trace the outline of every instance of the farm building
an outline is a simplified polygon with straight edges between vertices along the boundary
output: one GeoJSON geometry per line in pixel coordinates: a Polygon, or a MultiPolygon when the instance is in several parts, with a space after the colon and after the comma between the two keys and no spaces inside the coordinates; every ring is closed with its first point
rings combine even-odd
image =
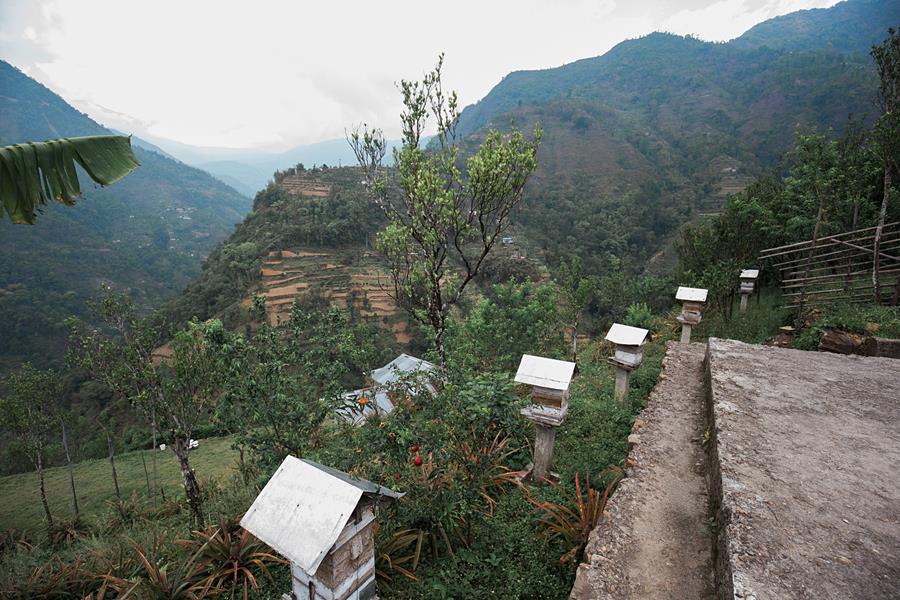
{"type": "Polygon", "coordinates": [[[439,371],[436,366],[424,360],[405,354],[401,354],[386,365],[372,371],[369,375],[368,386],[344,394],[345,408],[340,409],[340,414],[357,425],[362,423],[365,419],[377,414],[390,414],[402,395],[407,396],[406,392],[427,391],[433,395],[438,392],[433,381],[439,371]]]}

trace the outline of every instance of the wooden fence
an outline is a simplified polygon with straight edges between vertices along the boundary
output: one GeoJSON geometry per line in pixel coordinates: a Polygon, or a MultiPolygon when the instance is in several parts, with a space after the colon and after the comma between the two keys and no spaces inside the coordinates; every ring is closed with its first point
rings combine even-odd
{"type": "Polygon", "coordinates": [[[808,304],[823,304],[839,302],[874,302],[876,285],[881,289],[881,298],[896,304],[900,293],[900,221],[883,225],[878,255],[875,256],[876,226],[844,233],[763,250],[759,260],[766,270],[777,271],[786,305],[795,308],[808,304]]]}

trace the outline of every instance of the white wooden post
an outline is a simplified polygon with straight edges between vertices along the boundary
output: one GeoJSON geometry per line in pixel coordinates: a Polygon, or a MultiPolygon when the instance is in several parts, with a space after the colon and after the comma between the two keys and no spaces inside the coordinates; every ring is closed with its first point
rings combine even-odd
{"type": "Polygon", "coordinates": [[[741,298],[740,305],[740,312],[746,312],[748,304],[749,296],[753,293],[759,273],[759,269],[746,269],[741,271],[740,278],[741,282],[740,287],[741,298]]]}
{"type": "Polygon", "coordinates": [[[614,396],[616,400],[624,403],[627,402],[630,374],[635,369],[639,367],[642,361],[641,349],[649,332],[648,330],[615,323],[610,329],[605,339],[616,345],[615,355],[607,360],[616,367],[616,375],[614,396]]]}
{"type": "Polygon", "coordinates": [[[536,428],[533,463],[531,470],[531,480],[538,485],[552,478],[551,467],[554,448],[556,430],[565,420],[568,410],[568,389],[574,373],[575,363],[527,355],[523,355],[514,381],[532,386],[532,397],[534,404],[521,410],[521,415],[534,423],[536,428]]]}
{"type": "Polygon", "coordinates": [[[679,340],[683,343],[690,342],[692,327],[700,323],[702,316],[702,307],[706,300],[708,292],[706,289],[682,287],[679,287],[676,293],[676,299],[682,301],[682,314],[675,318],[682,324],[681,339],[679,340]]]}

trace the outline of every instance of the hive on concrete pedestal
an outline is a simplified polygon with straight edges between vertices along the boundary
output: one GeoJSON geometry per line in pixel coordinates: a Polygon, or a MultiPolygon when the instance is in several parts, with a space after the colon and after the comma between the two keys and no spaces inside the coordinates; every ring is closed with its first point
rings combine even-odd
{"type": "Polygon", "coordinates": [[[292,596],[297,600],[366,600],[375,597],[374,511],[379,501],[397,499],[403,495],[384,487],[311,461],[287,456],[240,521],[241,525],[288,560],[292,576],[292,596]]]}
{"type": "Polygon", "coordinates": [[[682,333],[680,341],[686,343],[690,341],[692,327],[697,325],[701,322],[702,316],[702,310],[707,298],[708,293],[707,289],[684,287],[678,287],[676,294],[676,300],[682,301],[682,314],[675,318],[682,324],[682,333]]]}
{"type": "Polygon", "coordinates": [[[749,296],[754,292],[759,273],[759,269],[745,269],[741,271],[740,278],[741,282],[740,287],[741,300],[740,303],[740,312],[746,312],[749,296]]]}
{"type": "Polygon", "coordinates": [[[616,367],[615,399],[624,402],[628,396],[630,372],[639,367],[642,361],[642,349],[649,331],[644,329],[616,323],[612,325],[605,339],[616,345],[615,355],[607,360],[616,367]]]}
{"type": "Polygon", "coordinates": [[[521,414],[534,423],[536,428],[533,466],[531,472],[531,478],[538,484],[549,477],[555,440],[555,431],[564,421],[568,412],[569,387],[574,373],[576,363],[523,354],[514,382],[531,385],[534,404],[521,410],[521,414]]]}

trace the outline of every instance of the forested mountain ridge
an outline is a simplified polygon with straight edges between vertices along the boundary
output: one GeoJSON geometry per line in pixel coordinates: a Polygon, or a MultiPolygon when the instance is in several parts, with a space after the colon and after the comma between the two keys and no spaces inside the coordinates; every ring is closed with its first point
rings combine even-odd
{"type": "Polygon", "coordinates": [[[738,189],[752,176],[774,166],[794,140],[797,127],[842,131],[850,117],[868,122],[877,113],[873,102],[876,77],[868,49],[886,37],[888,28],[900,23],[900,2],[851,0],[826,10],[804,11],[762,23],[730,43],[714,43],[659,32],[621,43],[605,54],[552,69],[512,72],[481,101],[462,111],[459,133],[475,142],[490,127],[505,129],[511,123],[527,128],[540,121],[544,131],[538,170],[519,218],[526,231],[547,250],[551,260],[572,253],[579,254],[593,273],[625,266],[638,271],[671,240],[678,227],[701,211],[718,211],[726,192],[738,189]]]}
{"type": "MultiPolygon", "coordinates": [[[[61,359],[65,332],[62,320],[71,315],[85,315],[85,301],[95,296],[104,284],[129,291],[142,308],[156,307],[197,277],[204,257],[223,239],[250,208],[250,201],[206,173],[134,144],[134,151],[142,167],[115,185],[101,189],[86,179],[81,184],[85,192],[74,207],[49,206],[34,226],[13,225],[5,219],[0,225],[0,310],[5,317],[0,324],[0,371],[28,359],[40,364],[61,359]]],[[[0,61],[0,145],[65,137],[105,134],[110,132],[66,103],[63,99],[6,62],[0,61]]]]}

